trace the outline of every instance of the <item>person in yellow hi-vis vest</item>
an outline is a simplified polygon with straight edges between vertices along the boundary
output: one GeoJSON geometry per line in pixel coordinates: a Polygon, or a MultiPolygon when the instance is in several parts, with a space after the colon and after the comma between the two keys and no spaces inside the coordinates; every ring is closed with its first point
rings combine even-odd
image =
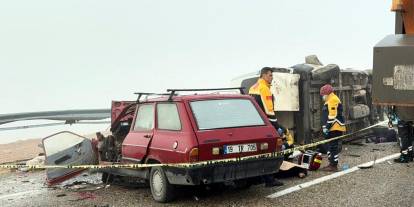
{"type": "MultiPolygon", "coordinates": [[[[326,139],[334,138],[335,137],[342,136],[345,131],[346,131],[345,122],[342,112],[343,112],[343,107],[341,101],[337,95],[335,95],[333,88],[329,83],[320,88],[320,94],[324,100],[324,104],[322,110],[321,122],[322,124],[322,131],[326,139]]],[[[336,140],[328,143],[328,153],[329,165],[321,169],[327,171],[338,171],[338,161],[339,157],[338,152],[339,151],[338,146],[339,142],[340,141],[336,140]]]]}
{"type": "MultiPolygon", "coordinates": [[[[249,93],[256,101],[260,107],[267,116],[271,123],[280,134],[282,137],[282,133],[286,130],[278,124],[275,114],[274,108],[273,95],[270,90],[271,83],[273,79],[273,72],[272,68],[268,67],[263,67],[260,72],[260,77],[256,83],[249,89],[249,93]]],[[[273,175],[264,175],[263,178],[265,183],[265,187],[270,187],[283,185],[283,183],[275,179],[273,175]]]]}
{"type": "Polygon", "coordinates": [[[249,89],[249,95],[251,95],[256,101],[262,110],[264,111],[272,125],[274,126],[276,130],[280,130],[278,129],[281,128],[285,130],[282,126],[279,125],[277,119],[275,115],[274,106],[274,99],[273,95],[270,90],[271,83],[273,79],[272,69],[269,67],[265,67],[261,69],[260,76],[260,77],[256,83],[249,89]]]}
{"type": "MultiPolygon", "coordinates": [[[[270,89],[271,83],[273,79],[272,70],[270,67],[266,67],[261,70],[260,77],[256,83],[250,88],[249,93],[256,101],[259,105],[261,109],[265,112],[269,120],[274,127],[282,138],[283,140],[282,150],[288,149],[294,147],[293,142],[294,142],[292,134],[286,128],[279,124],[277,119],[275,115],[274,106],[274,97],[270,89]]],[[[285,155],[285,160],[287,160],[290,154],[285,155]]]]}

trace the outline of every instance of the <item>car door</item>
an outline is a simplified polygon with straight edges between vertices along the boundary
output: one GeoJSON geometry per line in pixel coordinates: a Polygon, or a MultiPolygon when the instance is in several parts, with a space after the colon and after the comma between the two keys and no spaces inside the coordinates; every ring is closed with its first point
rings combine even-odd
{"type": "Polygon", "coordinates": [[[171,163],[184,162],[186,158],[186,148],[192,144],[189,142],[188,137],[189,137],[185,130],[180,117],[179,108],[176,103],[158,103],[156,107],[156,128],[154,131],[154,137],[150,146],[150,157],[164,163],[171,163]]]}
{"type": "Polygon", "coordinates": [[[153,103],[148,103],[146,104],[142,104],[137,108],[135,118],[131,127],[130,131],[124,140],[122,146],[122,158],[124,162],[141,162],[145,157],[148,151],[148,147],[151,142],[153,136],[154,130],[154,126],[155,108],[153,103]]]}
{"type": "MultiPolygon", "coordinates": [[[[96,153],[93,149],[92,141],[87,138],[68,131],[64,131],[48,136],[42,140],[43,147],[46,159],[45,160],[45,165],[80,165],[97,164],[98,161],[96,153]]],[[[53,185],[64,181],[77,175],[81,172],[87,169],[77,169],[55,168],[46,169],[46,177],[48,185],[53,185]]]]}

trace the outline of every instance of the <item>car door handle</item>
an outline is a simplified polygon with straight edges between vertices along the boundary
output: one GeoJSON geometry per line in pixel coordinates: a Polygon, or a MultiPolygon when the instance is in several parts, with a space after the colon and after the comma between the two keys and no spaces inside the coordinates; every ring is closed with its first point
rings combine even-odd
{"type": "Polygon", "coordinates": [[[147,134],[143,136],[146,138],[152,138],[154,136],[151,134],[147,134]]]}

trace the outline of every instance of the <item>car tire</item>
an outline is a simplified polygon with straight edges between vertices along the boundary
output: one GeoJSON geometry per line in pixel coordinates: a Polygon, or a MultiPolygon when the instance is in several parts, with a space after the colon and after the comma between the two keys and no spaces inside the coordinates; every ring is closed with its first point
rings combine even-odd
{"type": "Polygon", "coordinates": [[[150,173],[150,187],[152,195],[154,200],[158,202],[165,203],[173,200],[175,196],[175,187],[169,183],[165,173],[162,167],[152,167],[150,173]]]}

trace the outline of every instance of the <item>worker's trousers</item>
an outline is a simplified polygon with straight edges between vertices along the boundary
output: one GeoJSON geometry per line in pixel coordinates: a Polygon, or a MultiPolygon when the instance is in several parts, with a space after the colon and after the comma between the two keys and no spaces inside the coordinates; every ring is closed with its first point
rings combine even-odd
{"type": "MultiPolygon", "coordinates": [[[[335,140],[328,143],[328,151],[327,153],[330,165],[332,165],[337,166],[338,164],[339,154],[338,156],[339,150],[339,140],[335,140]]],[[[326,139],[330,139],[335,137],[342,136],[343,134],[343,132],[339,131],[330,131],[327,136],[326,139]]]]}
{"type": "Polygon", "coordinates": [[[413,139],[414,133],[413,124],[412,122],[408,122],[401,120],[398,123],[398,133],[400,140],[401,154],[410,158],[414,157],[413,156],[413,139]]]}

